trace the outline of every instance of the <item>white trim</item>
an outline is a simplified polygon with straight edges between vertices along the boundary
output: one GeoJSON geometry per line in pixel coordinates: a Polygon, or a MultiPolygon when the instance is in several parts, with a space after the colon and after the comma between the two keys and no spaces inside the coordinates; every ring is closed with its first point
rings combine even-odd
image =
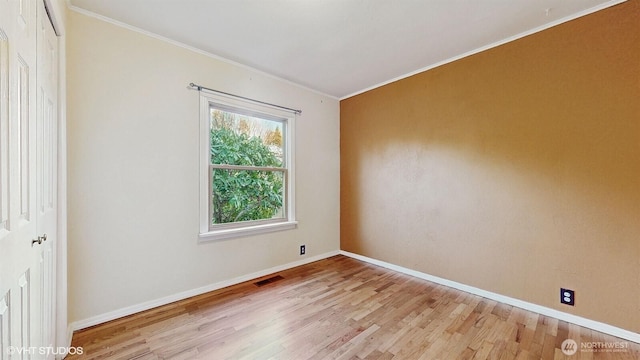
{"type": "Polygon", "coordinates": [[[209,159],[210,153],[209,144],[210,140],[209,105],[210,99],[201,93],[199,97],[200,114],[198,119],[199,123],[199,193],[199,234],[205,234],[209,232],[209,204],[210,198],[207,194],[209,193],[209,159]]]}
{"type": "Polygon", "coordinates": [[[267,106],[250,102],[220,94],[200,92],[200,114],[199,125],[200,131],[199,142],[200,152],[199,159],[200,169],[199,192],[199,242],[204,242],[249,236],[278,231],[288,230],[297,228],[297,223],[295,215],[295,128],[296,114],[267,106]],[[231,227],[222,227],[218,229],[210,229],[210,171],[210,149],[209,145],[210,123],[210,110],[211,104],[226,107],[242,109],[251,112],[255,112],[255,116],[265,115],[265,119],[272,117],[285,124],[284,144],[286,184],[286,194],[285,198],[287,215],[286,221],[264,223],[257,225],[251,225],[231,227]]]}
{"type": "Polygon", "coordinates": [[[520,308],[529,311],[561,320],[614,336],[640,344],[640,334],[623,329],[607,324],[560,311],[502,295],[446,279],[382,261],[346,251],[340,250],[340,254],[346,256],[375,265],[449,287],[496,301],[520,308]]]}
{"type": "Polygon", "coordinates": [[[280,222],[244,227],[224,229],[202,233],[199,234],[199,242],[207,242],[211,241],[242,237],[251,236],[267,233],[288,230],[297,228],[297,221],[288,221],[286,222],[280,222]]]}
{"type": "Polygon", "coordinates": [[[74,330],[72,328],[72,324],[68,324],[66,328],[66,332],[65,334],[67,340],[68,341],[58,346],[69,348],[72,344],[72,339],[74,330]]]}
{"type": "Polygon", "coordinates": [[[55,338],[55,347],[67,347],[71,345],[72,335],[68,321],[68,299],[67,295],[68,283],[67,267],[68,263],[67,238],[68,238],[67,215],[67,125],[66,110],[67,106],[66,89],[66,44],[65,3],[61,1],[44,0],[49,4],[50,17],[56,30],[58,41],[58,143],[57,163],[58,165],[57,178],[57,241],[55,252],[55,305],[56,303],[54,328],[55,338]]]}
{"type": "Polygon", "coordinates": [[[97,19],[128,30],[159,40],[208,57],[215,59],[219,61],[246,69],[251,71],[286,83],[294,86],[314,93],[323,96],[336,100],[338,100],[338,97],[324,93],[316,89],[311,88],[292,81],[258,69],[197,48],[178,41],[173,40],[157,34],[119,21],[90,11],[83,9],[71,4],[69,0],[66,1],[69,9],[80,14],[97,19]]]}
{"type": "Polygon", "coordinates": [[[296,151],[295,147],[296,141],[296,123],[298,119],[298,114],[294,113],[288,119],[285,129],[286,133],[285,142],[285,158],[287,169],[286,197],[287,205],[286,209],[288,213],[288,221],[296,223],[297,228],[296,207],[296,183],[295,179],[296,151]]]}
{"type": "Polygon", "coordinates": [[[64,33],[64,28],[61,21],[62,16],[61,14],[64,9],[61,9],[56,5],[60,3],[53,0],[44,0],[45,7],[48,12],[49,19],[56,35],[56,36],[61,37],[64,33]]]}
{"type": "Polygon", "coordinates": [[[162,298],[119,309],[85,319],[74,322],[70,324],[71,331],[75,331],[134,314],[177,301],[245,282],[265,276],[331,257],[339,254],[338,250],[307,258],[245,275],[231,279],[218,282],[213,284],[167,296],[162,298]]]}
{"type": "Polygon", "coordinates": [[[349,98],[369,91],[383,86],[412,76],[441,66],[461,59],[490,49],[551,28],[561,24],[622,3],[628,0],[613,0],[568,16],[518,34],[481,47],[430,65],[394,78],[363,89],[339,98],[340,101],[344,100],[349,98]]]}

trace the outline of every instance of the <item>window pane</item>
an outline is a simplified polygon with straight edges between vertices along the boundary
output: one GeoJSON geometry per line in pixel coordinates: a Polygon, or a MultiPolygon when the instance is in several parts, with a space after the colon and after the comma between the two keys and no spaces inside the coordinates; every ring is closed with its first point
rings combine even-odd
{"type": "Polygon", "coordinates": [[[270,120],[211,107],[210,112],[210,146],[211,164],[219,164],[253,166],[272,167],[282,167],[284,163],[284,143],[283,139],[284,123],[276,120],[270,120]]]}
{"type": "Polygon", "coordinates": [[[284,171],[234,170],[212,168],[212,196],[211,211],[212,215],[211,224],[219,224],[246,221],[273,219],[285,219],[284,205],[285,189],[284,171]]]}

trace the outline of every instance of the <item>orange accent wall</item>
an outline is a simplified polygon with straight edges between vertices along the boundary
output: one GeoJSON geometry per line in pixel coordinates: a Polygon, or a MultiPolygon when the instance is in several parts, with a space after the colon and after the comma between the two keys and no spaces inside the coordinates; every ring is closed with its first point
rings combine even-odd
{"type": "Polygon", "coordinates": [[[640,1],[633,0],[341,101],[341,249],[640,333],[640,1]],[[576,307],[559,304],[559,287],[576,290],[576,307]]]}

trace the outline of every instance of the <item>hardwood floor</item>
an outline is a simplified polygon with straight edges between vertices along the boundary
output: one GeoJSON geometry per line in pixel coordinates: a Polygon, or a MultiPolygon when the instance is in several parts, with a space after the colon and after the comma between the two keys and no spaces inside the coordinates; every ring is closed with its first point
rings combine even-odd
{"type": "Polygon", "coordinates": [[[439,285],[342,256],[337,256],[259,279],[205,294],[79,331],[74,334],[72,346],[83,347],[84,355],[66,357],[69,359],[368,359],[640,359],[640,345],[606,335],[578,326],[439,285]],[[594,342],[628,346],[615,352],[583,352],[580,347],[594,342]],[[564,355],[560,347],[565,338],[577,342],[577,353],[571,356],[564,355]],[[283,277],[261,282],[261,287],[254,283],[277,275],[283,277]]]}

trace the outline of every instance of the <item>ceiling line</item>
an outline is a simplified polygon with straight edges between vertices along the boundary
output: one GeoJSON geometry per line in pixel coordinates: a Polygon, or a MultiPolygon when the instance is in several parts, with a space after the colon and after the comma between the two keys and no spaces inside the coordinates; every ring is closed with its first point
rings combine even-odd
{"type": "Polygon", "coordinates": [[[344,100],[389,84],[412,76],[438,67],[464,58],[490,49],[519,39],[570,21],[596,12],[628,1],[629,0],[613,0],[582,11],[551,22],[515,35],[481,47],[422,68],[377,84],[371,86],[348,95],[339,98],[340,101],[344,100]]]}
{"type": "Polygon", "coordinates": [[[383,86],[438,67],[513,41],[596,12],[629,1],[627,0],[612,0],[585,10],[581,11],[526,31],[464,53],[424,67],[379,83],[373,85],[344,96],[335,96],[296,82],[230,59],[203,50],[169,38],[160,35],[96,13],[91,11],[80,8],[72,4],[70,0],[66,0],[67,6],[70,10],[144,35],[220,61],[229,64],[240,67],[265,76],[332,99],[341,101],[349,98],[383,86]]]}
{"type": "Polygon", "coordinates": [[[68,2],[67,5],[69,9],[80,14],[103,21],[110,24],[165,42],[170,44],[214,59],[228,64],[240,67],[265,76],[314,93],[335,100],[340,100],[337,96],[331,95],[323,92],[267,72],[223,57],[186,44],[163,36],[150,31],[145,30],[94,12],[80,8],[68,2]]]}

